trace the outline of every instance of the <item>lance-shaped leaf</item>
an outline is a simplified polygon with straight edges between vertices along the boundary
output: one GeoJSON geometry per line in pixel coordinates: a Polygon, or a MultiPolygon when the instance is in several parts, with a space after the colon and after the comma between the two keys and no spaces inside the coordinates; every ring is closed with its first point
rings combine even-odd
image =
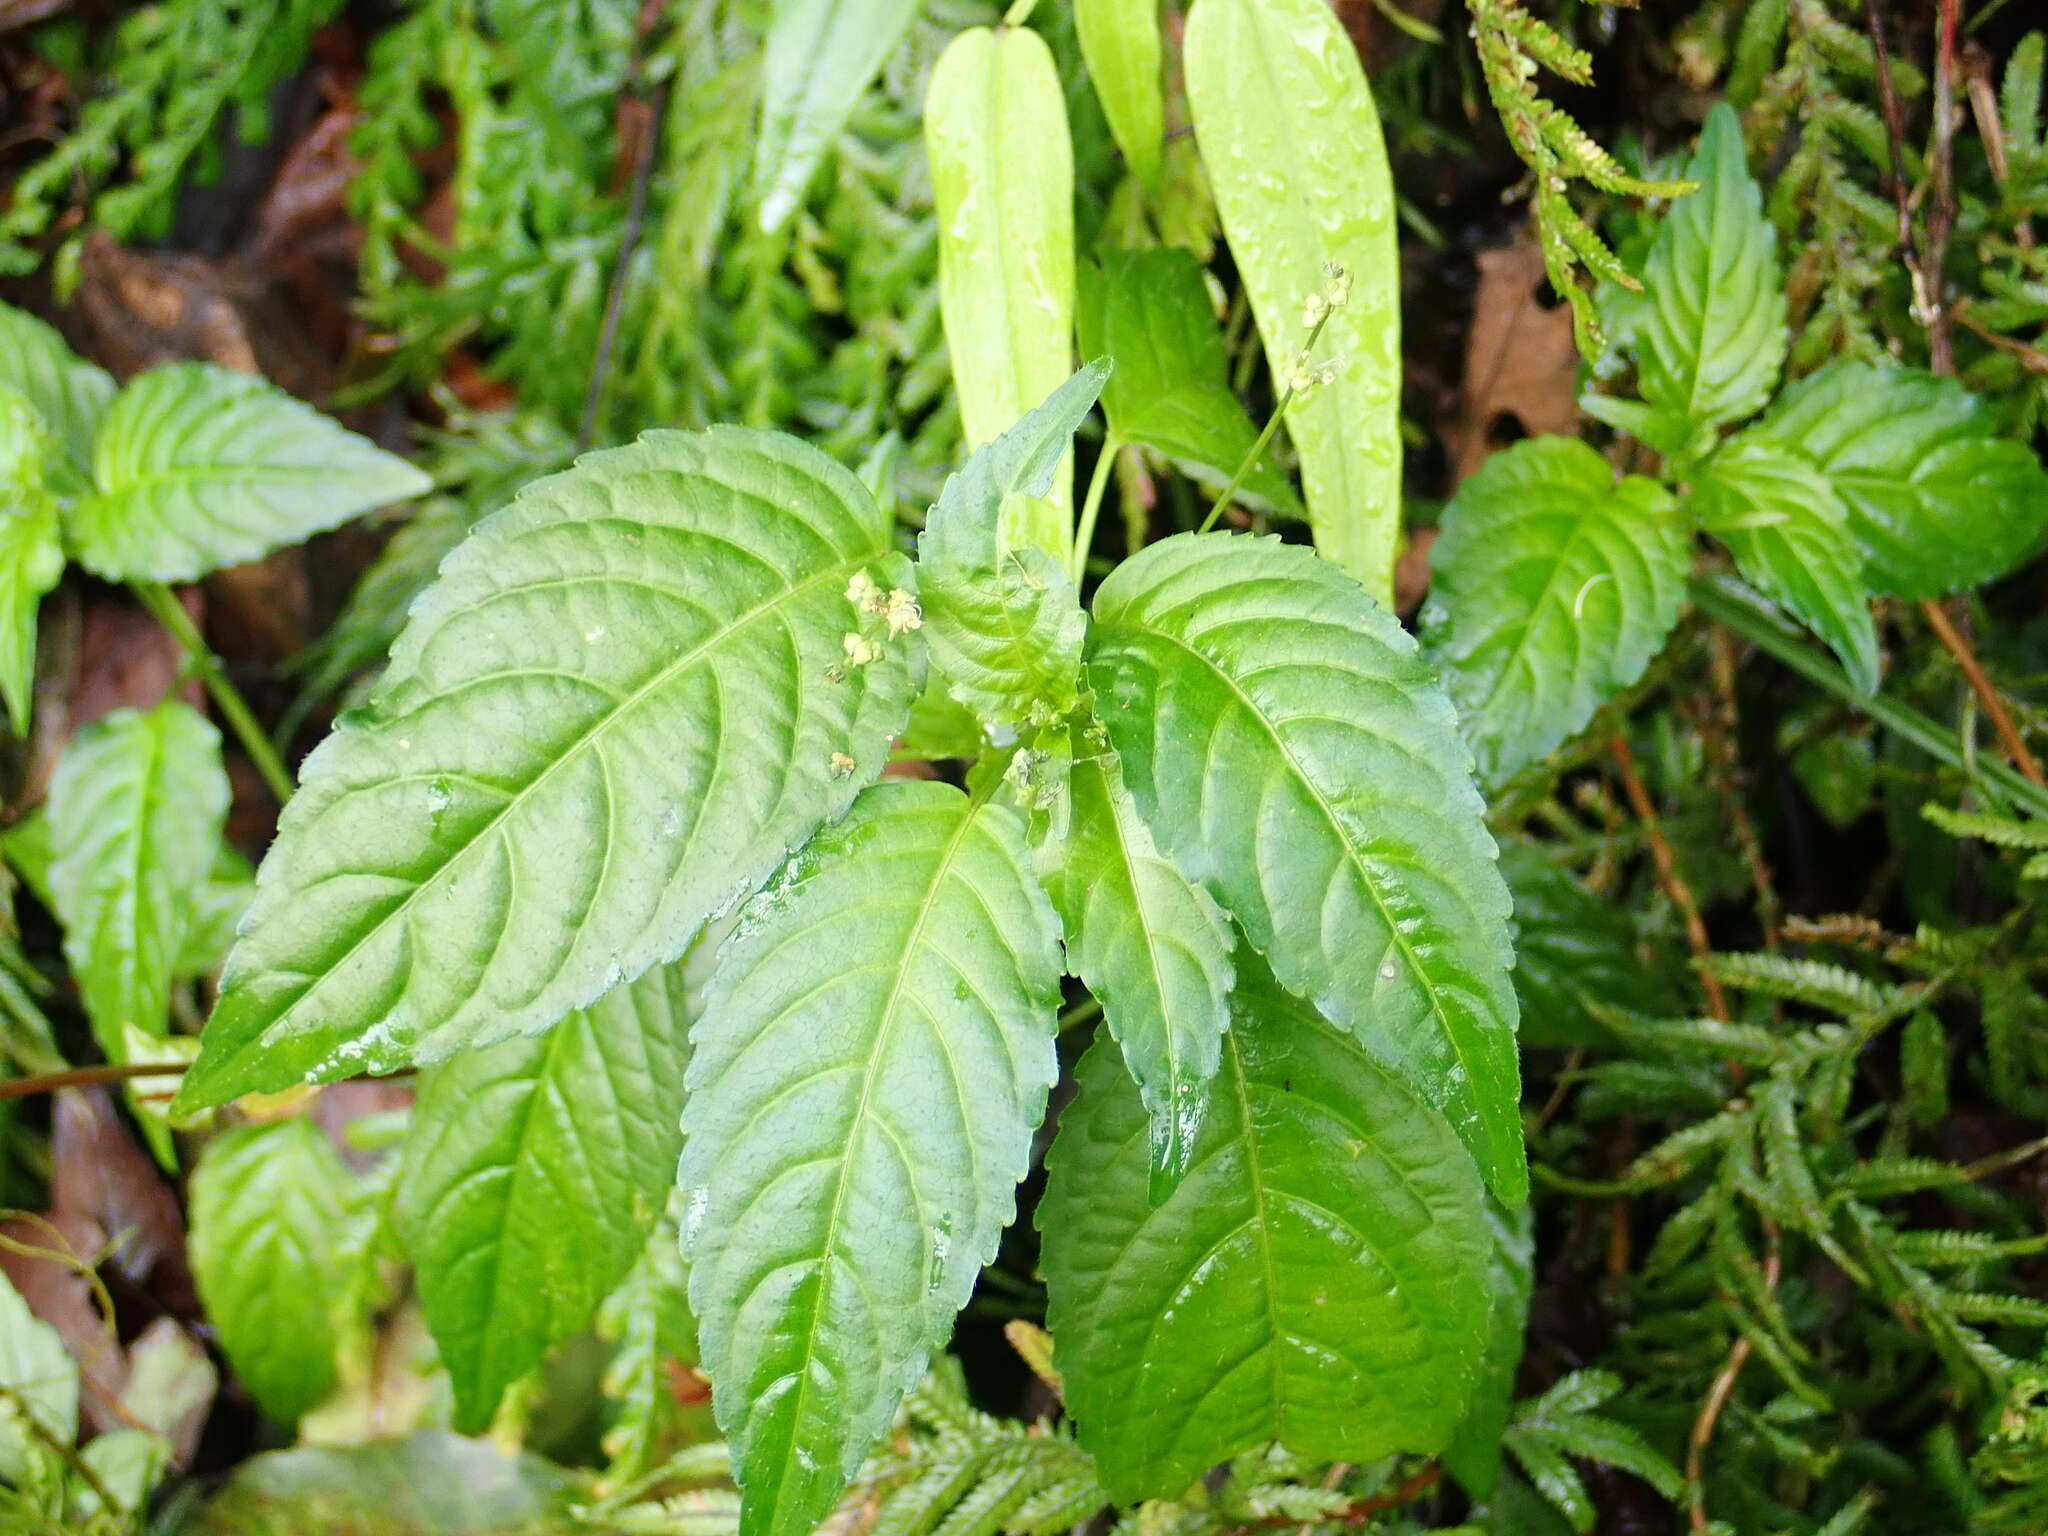
{"type": "MultiPolygon", "coordinates": [[[[953,39],[932,72],[924,126],[939,230],[940,303],[963,425],[970,446],[988,444],[1053,392],[1072,371],[1074,260],[1072,151],[1064,100],[1054,60],[1043,38],[1027,27],[971,28],[953,39]]],[[[1004,515],[1004,548],[1036,547],[1064,560],[1071,537],[1071,467],[1063,459],[1047,495],[1013,501],[1004,515]]]]}
{"type": "Polygon", "coordinates": [[[839,814],[880,767],[920,682],[923,650],[915,632],[892,638],[847,593],[857,573],[868,587],[909,587],[909,564],[889,551],[889,527],[855,477],[812,448],[775,434],[719,428],[703,434],[657,432],[532,485],[459,548],[415,611],[372,698],[305,762],[301,789],[286,810],[180,1104],[193,1108],[297,1082],[438,1059],[460,1048],[541,1030],[654,964],[677,958],[707,918],[755,888],[819,821],[839,814]]]}
{"type": "Polygon", "coordinates": [[[2048,475],[2026,443],[2001,435],[1994,412],[1951,378],[1848,361],[1822,369],[1783,392],[1767,417],[1743,437],[1768,442],[1811,459],[1824,472],[1847,509],[1849,530],[1865,556],[1865,578],[1880,592],[1911,599],[1934,597],[1997,579],[2035,551],[2048,533],[2048,475]]]}
{"type": "Polygon", "coordinates": [[[1068,835],[1043,844],[1038,866],[1064,926],[1068,967],[1097,998],[1150,1116],[1155,1186],[1162,1195],[1185,1171],[1205,1114],[1228,1014],[1233,934],[1214,901],[1160,854],[1125,785],[1113,751],[1107,748],[1076,759],[1070,773],[1071,817],[1068,835]]]}
{"type": "Polygon", "coordinates": [[[1106,578],[1096,596],[1087,667],[1100,718],[1121,758],[1126,780],[1158,844],[1233,914],[1282,981],[1404,1073],[1444,1112],[1503,1199],[1518,1204],[1526,1190],[1510,978],[1509,904],[1449,702],[1399,624],[1330,563],[1275,538],[1180,534],[1153,545],[1106,578]]]}
{"type": "Polygon", "coordinates": [[[1786,307],[1772,229],[1764,214],[1760,190],[1747,171],[1740,127],[1734,109],[1722,103],[1710,114],[1685,176],[1700,183],[1699,190],[1677,200],[1659,228],[1643,275],[1645,296],[1637,306],[1640,385],[1645,400],[1672,419],[1693,428],[1709,428],[1745,418],[1764,406],[1777,379],[1787,346],[1786,307]]]}
{"type": "Polygon", "coordinates": [[[1276,380],[1286,380],[1306,338],[1304,305],[1331,285],[1324,265],[1341,264],[1353,282],[1348,300],[1326,325],[1313,363],[1334,368],[1336,376],[1290,409],[1286,426],[1298,452],[1317,547],[1390,607],[1395,547],[1400,528],[1400,321],[1394,199],[1378,115],[1352,42],[1326,0],[1197,0],[1186,28],[1185,68],[1190,108],[1224,226],[1276,380]]]}
{"type": "Polygon", "coordinates": [[[56,440],[58,455],[50,472],[66,493],[84,485],[89,477],[94,436],[117,387],[109,374],[76,356],[54,328],[18,309],[0,303],[0,385],[18,391],[56,440]]]}
{"type": "Polygon", "coordinates": [[[208,364],[180,363],[152,370],[131,381],[104,414],[92,452],[93,487],[68,509],[66,531],[80,564],[110,580],[192,580],[222,566],[251,561],[383,504],[422,494],[432,485],[424,473],[256,377],[208,364]]]}
{"type": "Polygon", "coordinates": [[[1849,533],[1847,513],[1828,478],[1807,458],[1789,449],[1742,434],[1723,446],[1694,476],[1690,504],[1704,526],[1726,544],[1744,577],[1806,624],[1834,650],[1855,686],[1867,695],[1878,685],[1878,646],[1862,569],[1863,559],[1849,533]]]}
{"type": "Polygon", "coordinates": [[[643,1253],[672,1187],[680,1148],[687,1024],[681,963],[656,968],[563,1020],[544,1035],[516,1039],[463,1055],[432,1070],[413,1113],[394,1213],[416,1274],[426,1318],[456,1391],[456,1427],[473,1434],[487,1426],[506,1389],[539,1364],[550,1346],[589,1325],[599,1305],[643,1253]]]}
{"type": "Polygon", "coordinates": [[[694,1032],[681,1168],[684,1244],[705,1364],[744,1493],[742,1536],[802,1536],[824,1518],[919,1378],[1009,1221],[1056,1068],[1057,948],[1054,915],[1030,873],[1018,817],[939,783],[879,785],[796,856],[786,874],[743,911],[694,1032]]]}
{"type": "Polygon", "coordinates": [[[759,226],[770,233],[780,228],[794,210],[822,158],[840,133],[862,94],[903,38],[919,9],[919,0],[776,0],[763,50],[763,97],[760,135],[755,154],[753,186],[759,226]]]}
{"type": "Polygon", "coordinates": [[[219,849],[229,792],[217,731],[181,700],[167,699],[148,712],[121,708],[90,724],[68,744],[53,776],[49,798],[50,888],[65,935],[65,953],[102,1048],[116,1062],[127,1059],[125,1025],[160,1037],[168,1031],[170,986],[219,849]]]}
{"type": "Polygon", "coordinates": [[[926,635],[934,664],[952,696],[986,722],[1015,726],[1034,715],[1062,715],[1074,706],[1085,620],[1064,561],[1033,545],[1006,546],[1000,531],[1007,499],[1046,495],[1078,427],[1093,406],[1111,369],[1107,362],[1096,362],[1072,377],[1014,426],[976,453],[945,484],[920,539],[920,591],[926,635]]]}
{"type": "Polygon", "coordinates": [[[1160,192],[1164,138],[1164,101],[1161,77],[1162,45],[1158,0],[1074,0],[1074,18],[1082,53],[1103,111],[1129,169],[1155,196],[1160,192]]]}
{"type": "Polygon", "coordinates": [[[1410,1087],[1245,962],[1212,1105],[1188,1173],[1162,1206],[1148,1199],[1148,1117],[1114,1052],[1098,1043],[1080,1063],[1078,1099],[1062,1113],[1038,1216],[1056,1359],[1082,1444],[1095,1455],[1106,1487],[1119,1503],[1179,1495],[1217,1461],[1275,1440],[1303,1458],[1365,1462],[1402,1450],[1429,1452],[1445,1446],[1464,1409],[1488,1328],[1488,1236],[1479,1181],[1449,1127],[1410,1087]]]}
{"type": "Polygon", "coordinates": [[[1422,625],[1425,646],[1439,667],[1484,782],[1497,782],[1567,741],[1613,694],[1636,681],[1661,647],[1679,612],[1688,566],[1690,527],[1669,492],[1645,477],[1616,478],[1599,453],[1576,439],[1545,435],[1496,454],[1462,487],[1443,515],[1441,535],[1431,552],[1433,582],[1422,625]]]}
{"type": "Polygon", "coordinates": [[[16,735],[26,736],[30,719],[40,600],[60,579],[64,563],[58,528],[57,508],[47,482],[60,447],[24,394],[0,382],[0,692],[16,735]]]}
{"type": "Polygon", "coordinates": [[[290,1425],[324,1399],[335,1384],[339,1322],[352,1281],[343,1259],[349,1212],[348,1172],[326,1136],[310,1118],[299,1116],[229,1131],[208,1145],[192,1174],[190,1257],[201,1300],[237,1375],[269,1416],[290,1425]]]}
{"type": "MultiPolygon", "coordinates": [[[[1116,437],[1158,451],[1213,494],[1220,494],[1257,440],[1257,430],[1230,386],[1227,356],[1199,263],[1186,250],[1162,249],[1103,252],[1102,265],[1081,268],[1078,325],[1084,355],[1112,357],[1118,369],[1104,388],[1104,407],[1116,437]]],[[[1287,477],[1263,460],[1246,475],[1238,493],[1247,504],[1302,518],[1306,514],[1287,477]]]]}

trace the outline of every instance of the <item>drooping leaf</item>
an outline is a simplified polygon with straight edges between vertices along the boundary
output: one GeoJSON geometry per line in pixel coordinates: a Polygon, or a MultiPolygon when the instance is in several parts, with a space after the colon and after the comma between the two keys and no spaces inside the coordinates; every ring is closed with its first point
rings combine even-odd
{"type": "Polygon", "coordinates": [[[1520,1042],[1529,1047],[1597,1045],[1612,1039],[1593,1012],[1596,1006],[1661,1017],[1676,1006],[1664,978],[1641,961],[1636,928],[1628,912],[1611,900],[1602,899],[1536,847],[1523,839],[1502,839],[1499,865],[1514,900],[1515,956],[1514,984],[1520,1006],[1520,1042]]]}
{"type": "Polygon", "coordinates": [[[216,847],[213,865],[189,910],[183,942],[172,973],[179,978],[210,977],[220,968],[234,941],[239,925],[254,896],[254,871],[245,858],[224,841],[216,847]]]}
{"type": "Polygon", "coordinates": [[[825,1516],[924,1370],[1008,1222],[1055,1069],[1058,963],[1054,914],[1032,878],[1017,816],[936,782],[881,784],[798,854],[785,874],[742,913],[694,1031],[681,1172],[684,1247],[706,1369],[744,1492],[744,1536],[801,1536],[825,1516]]]}
{"type": "Polygon", "coordinates": [[[846,594],[857,572],[886,589],[913,581],[870,497],[847,471],[795,440],[733,429],[656,433],[535,484],[449,558],[440,581],[419,604],[368,707],[349,716],[304,766],[302,786],[285,813],[179,1108],[203,1107],[257,1089],[442,1058],[456,1049],[537,1031],[683,949],[708,917],[755,888],[819,821],[839,814],[878,769],[920,683],[923,649],[915,632],[888,639],[846,594]]]}
{"type": "Polygon", "coordinates": [[[1005,504],[1012,496],[1039,497],[1048,491],[1078,427],[1093,407],[1111,367],[1100,361],[1080,371],[999,438],[978,450],[946,483],[919,540],[920,597],[932,661],[954,698],[984,721],[1012,727],[1033,717],[1064,715],[1075,703],[1085,620],[1064,559],[1032,545],[1005,547],[1000,533],[1005,504]]]}
{"type": "Polygon", "coordinates": [[[1276,380],[1286,380],[1306,338],[1304,305],[1331,286],[1325,264],[1341,264],[1352,283],[1347,303],[1328,321],[1313,363],[1336,371],[1289,412],[1287,429],[1298,451],[1316,546],[1386,607],[1392,604],[1392,574],[1400,522],[1400,324],[1394,200],[1378,116],[1354,46],[1326,0],[1197,0],[1185,32],[1185,69],[1189,103],[1221,217],[1276,380]]]}
{"type": "Polygon", "coordinates": [[[1148,1200],[1148,1117],[1114,1052],[1098,1042],[1079,1066],[1079,1098],[1063,1111],[1038,1216],[1056,1359],[1080,1436],[1117,1501],[1178,1496],[1217,1460],[1275,1439],[1300,1457],[1363,1462],[1401,1450],[1441,1450],[1462,1415],[1488,1331],[1488,1236],[1480,1184],[1448,1126],[1409,1086],[1245,961],[1213,1103],[1187,1174],[1162,1206],[1148,1200]]]}
{"type": "Polygon", "coordinates": [[[1510,1213],[1488,1200],[1485,1212],[1491,1240],[1487,1271],[1488,1339],[1471,1401],[1443,1455],[1445,1466],[1474,1499],[1490,1497],[1501,1462],[1501,1439],[1513,1400],[1516,1375],[1522,1357],[1533,1281],[1533,1211],[1527,1207],[1510,1213]]]}
{"type": "MultiPolygon", "coordinates": [[[[1084,355],[1112,357],[1118,368],[1104,388],[1104,406],[1116,437],[1154,449],[1212,492],[1220,494],[1257,439],[1257,429],[1229,385],[1227,357],[1199,264],[1186,250],[1104,251],[1101,266],[1082,266],[1078,323],[1084,355]]],[[[1268,462],[1261,462],[1245,479],[1239,491],[1245,503],[1297,517],[1306,516],[1289,480],[1268,462]]]]}
{"type": "Polygon", "coordinates": [[[94,436],[116,388],[110,374],[76,356],[53,327],[18,309],[0,303],[0,385],[18,391],[56,440],[62,455],[61,467],[53,463],[52,474],[62,476],[62,488],[68,491],[84,484],[89,476],[94,436]]]}
{"type": "Polygon", "coordinates": [[[64,951],[102,1048],[113,1062],[127,1059],[125,1025],[159,1036],[168,1033],[170,988],[195,911],[217,855],[230,794],[217,731],[191,707],[173,697],[148,710],[119,709],[90,724],[67,745],[53,776],[49,795],[50,889],[64,932],[64,951]]]}
{"type": "Polygon", "coordinates": [[[1074,0],[1074,19],[1083,56],[1105,116],[1130,171],[1156,196],[1160,190],[1165,131],[1161,71],[1162,47],[1158,0],[1074,0]]]}
{"type": "Polygon", "coordinates": [[[79,1371],[57,1330],[36,1317],[8,1277],[0,1272],[0,1386],[5,1386],[21,1406],[0,1411],[0,1477],[18,1486],[26,1480],[30,1469],[47,1461],[51,1455],[41,1439],[15,1417],[25,1411],[50,1439],[68,1447],[77,1434],[80,1385],[79,1371]]]}
{"type": "Polygon", "coordinates": [[[1849,533],[1847,512],[1828,479],[1804,456],[1766,440],[1753,440],[1745,433],[1726,444],[1695,475],[1690,502],[1703,525],[1725,543],[1745,578],[1815,631],[1836,652],[1855,687],[1867,695],[1878,686],[1878,645],[1863,574],[1863,559],[1849,533]]]}
{"type": "Polygon", "coordinates": [[[1157,849],[1125,785],[1112,749],[1078,757],[1070,773],[1071,823],[1067,836],[1043,844],[1038,864],[1065,931],[1067,965],[1101,1003],[1105,1022],[1120,1046],[1150,1118],[1152,1167],[1161,1194],[1185,1172],[1203,1122],[1227,1022],[1234,938],[1226,920],[1206,892],[1190,884],[1157,849]]]}
{"type": "MultiPolygon", "coordinates": [[[[971,28],[953,39],[933,70],[924,117],[938,227],[941,311],[966,438],[973,448],[989,443],[1049,396],[1072,372],[1074,287],[1073,166],[1065,104],[1052,54],[1041,36],[1026,27],[971,28]]],[[[1062,459],[1048,495],[1011,502],[1002,520],[1004,549],[1036,547],[1063,561],[1071,535],[1071,466],[1062,459]]]]}
{"type": "Polygon", "coordinates": [[[1644,399],[1678,423],[1706,429],[1748,417],[1762,407],[1776,383],[1787,347],[1786,306],[1772,228],[1764,214],[1760,189],[1748,173],[1735,109],[1722,103],[1710,113],[1685,174],[1701,188],[1677,200],[1659,228],[1643,276],[1645,299],[1638,308],[1639,378],[1644,399]]]}
{"type": "Polygon", "coordinates": [[[1849,529],[1865,558],[1865,577],[1878,591],[1903,598],[1926,598],[1985,583],[2005,574],[2039,547],[2048,528],[2048,477],[2029,447],[2000,435],[1993,412],[1955,381],[1911,370],[1844,361],[1823,369],[1784,391],[1767,417],[1744,436],[1808,457],[1825,473],[1847,509],[1849,529]]]}
{"type": "Polygon", "coordinates": [[[1635,682],[1662,646],[1679,612],[1689,561],[1689,526],[1669,492],[1647,477],[1627,476],[1619,482],[1596,450],[1576,439],[1544,435],[1490,457],[1447,506],[1431,557],[1433,580],[1422,627],[1426,649],[1440,668],[1484,782],[1497,782],[1567,741],[1613,694],[1635,682]]]}
{"type": "Polygon", "coordinates": [[[1125,778],[1159,846],[1232,913],[1281,979],[1414,1082],[1445,1113],[1502,1199],[1517,1205],[1526,1190],[1514,1038],[1516,1010],[1509,974],[1508,900],[1449,703],[1404,630],[1331,563],[1273,538],[1179,534],[1152,546],[1114,571],[1098,589],[1087,664],[1099,716],[1122,760],[1125,778]]]}
{"type": "Polygon", "coordinates": [[[595,1317],[595,1330],[615,1346],[601,1381],[605,1395],[616,1404],[616,1412],[603,1437],[608,1479],[626,1482],[653,1468],[669,1446],[717,1440],[709,1402],[696,1394],[686,1403],[672,1390],[673,1371],[698,1362],[695,1321],[688,1308],[687,1277],[673,1224],[663,1221],[625,1279],[601,1305],[595,1317]]]}
{"type": "Polygon", "coordinates": [[[382,504],[423,494],[431,485],[426,475],[262,380],[213,365],[183,362],[151,370],[130,382],[106,412],[92,450],[92,487],[67,510],[66,534],[79,563],[106,579],[192,580],[224,565],[251,561],[382,504]]]}
{"type": "Polygon", "coordinates": [[[432,1070],[415,1107],[396,1196],[396,1221],[415,1270],[423,1308],[455,1388],[455,1427],[474,1433],[487,1426],[506,1389],[540,1363],[550,1346],[583,1328],[643,1251],[674,1183],[687,1052],[682,966],[659,966],[564,1019],[543,1036],[518,1038],[462,1055],[432,1070]]]}
{"type": "Polygon", "coordinates": [[[23,394],[0,383],[0,696],[16,734],[26,737],[31,710],[40,599],[57,584],[64,566],[56,504],[45,483],[59,446],[23,394]]]}
{"type": "Polygon", "coordinates": [[[347,1215],[347,1171],[329,1140],[311,1119],[299,1116],[227,1131],[207,1146],[191,1176],[190,1259],[202,1302],[236,1374],[268,1415],[288,1426],[324,1399],[335,1384],[339,1303],[349,1284],[339,1259],[347,1215]]]}
{"type": "Polygon", "coordinates": [[[753,190],[760,229],[771,232],[780,228],[795,209],[822,158],[838,136],[860,98],[904,36],[919,10],[919,0],[777,0],[770,18],[762,55],[763,99],[760,134],[754,159],[753,190]]]}

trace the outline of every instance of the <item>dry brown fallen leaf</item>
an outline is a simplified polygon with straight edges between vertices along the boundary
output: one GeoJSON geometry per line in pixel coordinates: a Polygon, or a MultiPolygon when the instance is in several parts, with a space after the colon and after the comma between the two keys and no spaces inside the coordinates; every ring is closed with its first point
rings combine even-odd
{"type": "Polygon", "coordinates": [[[1479,275],[1470,330],[1467,335],[1457,412],[1448,427],[1446,444],[1454,485],[1469,477],[1490,454],[1511,441],[1544,433],[1574,433],[1578,427],[1577,386],[1578,357],[1568,305],[1546,306],[1541,297],[1546,279],[1541,255],[1525,230],[1511,246],[1482,251],[1476,257],[1479,275]]]}

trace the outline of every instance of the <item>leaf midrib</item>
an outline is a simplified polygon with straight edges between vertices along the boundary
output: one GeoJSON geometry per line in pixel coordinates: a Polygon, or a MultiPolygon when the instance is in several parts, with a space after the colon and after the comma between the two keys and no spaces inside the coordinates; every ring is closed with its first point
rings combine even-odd
{"type": "Polygon", "coordinates": [[[1275,748],[1318,809],[1343,852],[1344,863],[1350,866],[1401,954],[1410,975],[1416,978],[1428,999],[1432,1016],[1465,1072],[1468,1091],[1490,1150],[1496,1136],[1491,1118],[1480,1103],[1479,1086],[1480,1079],[1457,1032],[1451,1026],[1437,988],[1419,962],[1408,939],[1388,911],[1372,878],[1363,865],[1335,810],[1285,742],[1276,725],[1227,671],[1197,648],[1160,628],[1133,623],[1127,618],[1123,621],[1143,634],[1154,635],[1185,652],[1218,678],[1272,740],[1275,748]]]}
{"type": "Polygon", "coordinates": [[[260,1045],[377,935],[408,914],[416,901],[493,833],[515,811],[527,804],[559,770],[596,744],[611,725],[707,655],[753,624],[827,579],[837,579],[855,565],[877,558],[879,552],[871,550],[845,557],[775,594],[660,670],[597,719],[591,727],[528,784],[506,800],[484,823],[417,885],[390,912],[369,927],[303,991],[265,1024],[250,1045],[260,1045]]]}

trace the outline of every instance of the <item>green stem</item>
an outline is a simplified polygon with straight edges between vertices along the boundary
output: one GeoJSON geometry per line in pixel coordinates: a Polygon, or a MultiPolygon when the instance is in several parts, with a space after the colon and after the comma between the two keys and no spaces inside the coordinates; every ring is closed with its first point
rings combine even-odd
{"type": "MultiPolygon", "coordinates": [[[[1260,461],[1296,393],[1291,383],[1283,393],[1252,447],[1240,462],[1224,490],[1211,507],[1198,529],[1198,533],[1208,533],[1231,502],[1244,480],[1260,461]]],[[[1299,356],[1305,361],[1310,355],[1335,309],[1326,308],[1311,330],[1299,356]]]]}
{"type": "Polygon", "coordinates": [[[1693,579],[1689,590],[1696,606],[1797,673],[1935,759],[1964,773],[1981,786],[1991,787],[2036,816],[2048,817],[2048,793],[2002,762],[1970,752],[1952,731],[1907,705],[1882,694],[1861,694],[1843,671],[1772,616],[1758,609],[1725,577],[1693,579]]]}
{"type": "Polygon", "coordinates": [[[129,588],[156,619],[179,642],[222,715],[281,807],[290,799],[294,789],[293,780],[245,700],[235,688],[177,596],[162,581],[132,581],[129,588]]]}
{"type": "Polygon", "coordinates": [[[1036,5],[1037,0],[1014,0],[1002,18],[1002,25],[1006,27],[1015,27],[1023,25],[1028,20],[1036,5]]]}
{"type": "Polygon", "coordinates": [[[1117,453],[1121,450],[1122,443],[1111,433],[1105,439],[1087,490],[1069,557],[1070,575],[1078,587],[1083,578],[1087,558],[1095,532],[1100,508],[1117,453]]]}

